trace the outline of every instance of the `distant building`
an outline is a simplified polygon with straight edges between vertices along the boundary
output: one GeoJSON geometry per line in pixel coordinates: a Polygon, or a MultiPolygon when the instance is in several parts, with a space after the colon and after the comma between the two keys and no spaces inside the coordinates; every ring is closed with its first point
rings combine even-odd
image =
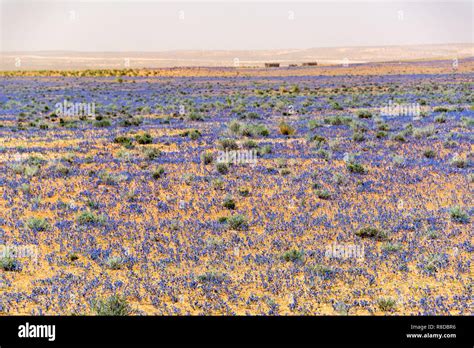
{"type": "Polygon", "coordinates": [[[295,64],[289,64],[289,67],[296,67],[299,65],[295,64]]]}
{"type": "Polygon", "coordinates": [[[304,66],[316,66],[318,65],[317,62],[305,62],[301,65],[304,66]]]}
{"type": "Polygon", "coordinates": [[[280,67],[280,63],[265,63],[265,67],[268,68],[276,67],[280,67]]]}

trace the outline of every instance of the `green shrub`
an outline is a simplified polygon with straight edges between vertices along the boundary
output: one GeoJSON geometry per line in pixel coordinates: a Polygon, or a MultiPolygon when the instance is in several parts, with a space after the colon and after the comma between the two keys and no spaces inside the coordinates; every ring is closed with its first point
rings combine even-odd
{"type": "Polygon", "coordinates": [[[436,153],[435,151],[431,149],[426,149],[428,150],[424,150],[423,155],[424,157],[429,158],[431,159],[436,157],[436,153]]]}
{"type": "Polygon", "coordinates": [[[248,228],[248,224],[247,219],[242,215],[238,214],[232,216],[227,219],[228,227],[234,230],[247,230],[248,228]]]}
{"type": "Polygon", "coordinates": [[[402,245],[399,243],[395,243],[387,242],[389,243],[385,243],[381,248],[383,251],[390,252],[396,252],[401,250],[402,249],[402,245]]]}
{"type": "Polygon", "coordinates": [[[154,141],[153,140],[152,136],[148,133],[144,133],[144,134],[137,135],[135,136],[135,140],[140,144],[144,145],[145,144],[150,144],[154,141]]]}
{"type": "Polygon", "coordinates": [[[94,126],[102,128],[105,127],[110,127],[111,125],[111,121],[108,119],[102,119],[104,120],[96,121],[94,124],[94,126]]]}
{"type": "Polygon", "coordinates": [[[21,271],[22,267],[21,268],[21,263],[16,259],[9,256],[5,256],[0,258],[0,269],[11,272],[16,271],[21,271]]]}
{"type": "Polygon", "coordinates": [[[453,221],[457,223],[461,223],[466,224],[464,223],[469,223],[470,218],[467,212],[464,211],[464,210],[457,206],[453,207],[449,210],[452,221],[453,221]]]}
{"type": "Polygon", "coordinates": [[[373,238],[381,240],[389,238],[388,237],[388,235],[386,231],[382,230],[372,227],[365,227],[360,229],[355,232],[356,235],[362,238],[373,238]]]}
{"type": "Polygon", "coordinates": [[[47,220],[43,218],[34,218],[34,217],[27,220],[27,225],[31,230],[36,231],[45,231],[50,228],[50,226],[47,220]]]}
{"type": "Polygon", "coordinates": [[[217,172],[220,174],[225,175],[229,172],[229,168],[228,164],[224,163],[216,163],[215,167],[216,167],[217,172]]]}
{"type": "Polygon", "coordinates": [[[378,306],[380,310],[385,311],[383,312],[395,310],[396,304],[396,300],[395,300],[391,298],[381,298],[377,300],[377,306],[378,306]]]}
{"type": "Polygon", "coordinates": [[[279,130],[282,135],[292,135],[295,133],[295,129],[286,123],[285,122],[281,122],[279,125],[279,130]]]}
{"type": "Polygon", "coordinates": [[[362,119],[365,119],[372,118],[372,113],[370,111],[366,110],[360,110],[357,112],[357,116],[362,119]]]}
{"type": "Polygon", "coordinates": [[[132,310],[125,297],[121,297],[117,295],[113,295],[104,300],[94,301],[92,307],[92,308],[96,315],[103,316],[126,316],[132,314],[132,310]]]}
{"type": "Polygon", "coordinates": [[[213,154],[210,152],[205,152],[201,154],[201,160],[204,164],[205,165],[212,164],[214,160],[213,154]]]}
{"type": "Polygon", "coordinates": [[[250,192],[248,188],[244,187],[240,187],[238,188],[238,192],[241,196],[245,197],[249,196],[250,192]]]}
{"type": "Polygon", "coordinates": [[[376,138],[380,139],[383,138],[387,137],[388,133],[384,131],[378,131],[376,134],[376,138]]]}
{"type": "Polygon", "coordinates": [[[144,152],[143,152],[146,159],[151,160],[153,160],[157,158],[161,155],[161,151],[159,149],[155,148],[145,148],[144,152]]]}
{"type": "Polygon", "coordinates": [[[164,176],[165,174],[165,170],[163,166],[159,166],[159,167],[153,170],[152,175],[153,179],[158,179],[164,176]]]}
{"type": "Polygon", "coordinates": [[[228,196],[224,199],[223,206],[224,207],[230,210],[234,210],[236,206],[236,202],[235,201],[232,197],[228,196]]]}
{"type": "Polygon", "coordinates": [[[304,252],[299,250],[293,249],[285,252],[280,256],[282,257],[280,258],[286,262],[292,261],[290,262],[302,262],[304,258],[304,252]]]}
{"type": "Polygon", "coordinates": [[[346,163],[346,166],[349,171],[349,172],[354,173],[361,174],[365,174],[367,173],[367,169],[361,164],[356,162],[351,161],[346,163]]]}
{"type": "Polygon", "coordinates": [[[327,190],[323,189],[319,189],[315,191],[315,192],[318,198],[326,200],[329,200],[331,197],[331,193],[327,190]]]}
{"type": "Polygon", "coordinates": [[[92,212],[88,211],[84,211],[77,216],[77,223],[81,225],[92,224],[104,224],[106,219],[104,215],[97,215],[92,212]]]}
{"type": "Polygon", "coordinates": [[[237,143],[234,139],[221,139],[220,141],[219,139],[220,147],[224,150],[237,150],[239,147],[237,143]]]}
{"type": "Polygon", "coordinates": [[[120,257],[111,257],[107,259],[106,263],[107,267],[111,269],[112,270],[119,270],[123,267],[124,263],[124,260],[120,257]]]}
{"type": "Polygon", "coordinates": [[[131,148],[133,147],[132,140],[129,138],[125,136],[118,136],[114,138],[114,143],[116,143],[120,144],[126,148],[131,148]]]}
{"type": "Polygon", "coordinates": [[[354,132],[352,136],[352,138],[354,141],[361,142],[365,140],[366,139],[364,134],[359,132],[354,132]]]}

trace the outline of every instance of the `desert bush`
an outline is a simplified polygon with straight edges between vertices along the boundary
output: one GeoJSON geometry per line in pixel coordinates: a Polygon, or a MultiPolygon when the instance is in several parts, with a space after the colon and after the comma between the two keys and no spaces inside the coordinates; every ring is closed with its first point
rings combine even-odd
{"type": "Polygon", "coordinates": [[[78,224],[82,225],[91,224],[104,224],[106,219],[104,215],[97,215],[90,211],[84,211],[78,215],[76,220],[78,224]]]}
{"type": "Polygon", "coordinates": [[[117,295],[113,295],[104,300],[93,301],[92,308],[96,315],[103,316],[128,316],[133,312],[125,297],[122,297],[117,295]]]}
{"type": "Polygon", "coordinates": [[[227,219],[227,223],[230,229],[237,230],[247,230],[248,228],[248,224],[247,219],[242,215],[238,214],[232,216],[227,219]]]}
{"type": "Polygon", "coordinates": [[[355,232],[355,233],[358,237],[365,238],[373,238],[381,240],[389,238],[388,237],[388,235],[386,231],[378,229],[374,227],[363,227],[355,232]]]}
{"type": "Polygon", "coordinates": [[[388,133],[384,131],[378,131],[376,134],[376,138],[380,139],[383,138],[387,137],[388,133]]]}
{"type": "Polygon", "coordinates": [[[115,256],[117,257],[110,257],[106,260],[106,264],[109,269],[114,270],[120,270],[124,265],[124,261],[121,257],[115,256]]]}
{"type": "Polygon", "coordinates": [[[214,271],[209,271],[197,276],[197,280],[202,283],[209,283],[220,284],[224,282],[226,278],[226,275],[222,273],[214,271]]]}
{"type": "Polygon", "coordinates": [[[372,113],[370,111],[366,110],[358,110],[356,114],[359,118],[364,119],[372,118],[372,113]]]}
{"type": "Polygon", "coordinates": [[[328,190],[324,189],[319,189],[315,191],[316,196],[321,199],[328,200],[331,198],[331,194],[328,190]]]}
{"type": "Polygon", "coordinates": [[[282,135],[292,135],[295,133],[295,129],[286,123],[285,122],[281,122],[279,125],[279,130],[282,135]]]}
{"type": "Polygon", "coordinates": [[[161,151],[159,149],[155,148],[145,148],[145,151],[144,149],[143,153],[146,159],[151,160],[153,160],[157,158],[161,155],[161,151]]]}
{"type": "Polygon", "coordinates": [[[212,164],[214,160],[214,158],[212,152],[205,152],[201,154],[201,160],[204,165],[212,164]]]}
{"type": "Polygon", "coordinates": [[[304,252],[300,250],[294,249],[284,252],[281,256],[281,259],[286,262],[302,262],[304,259],[304,252]]]}
{"type": "Polygon", "coordinates": [[[353,161],[350,161],[346,163],[346,166],[349,171],[349,172],[354,173],[361,174],[365,174],[367,173],[367,169],[361,164],[353,161]]]}
{"type": "Polygon", "coordinates": [[[215,168],[216,166],[216,169],[219,174],[226,175],[229,171],[229,167],[227,163],[216,163],[215,168]]]}
{"type": "Polygon", "coordinates": [[[453,207],[449,211],[452,221],[459,223],[468,223],[470,219],[470,218],[467,212],[466,212],[461,208],[457,206],[453,207]]]}
{"type": "Polygon", "coordinates": [[[460,155],[456,155],[451,159],[450,164],[453,166],[457,168],[464,168],[468,167],[468,163],[467,159],[464,159],[459,156],[460,155]]]}
{"type": "Polygon", "coordinates": [[[102,120],[94,122],[94,126],[101,128],[108,127],[110,127],[112,125],[110,120],[108,119],[102,119],[102,120]]]}
{"type": "Polygon", "coordinates": [[[364,134],[359,132],[354,132],[352,136],[352,138],[354,141],[361,142],[365,140],[366,139],[364,134]]]}
{"type": "Polygon", "coordinates": [[[219,142],[220,147],[224,150],[237,150],[239,147],[237,143],[234,139],[220,139],[219,142]]]}
{"type": "Polygon", "coordinates": [[[160,178],[164,176],[165,174],[165,170],[163,166],[160,166],[158,167],[152,171],[152,176],[155,180],[160,178]]]}
{"type": "Polygon", "coordinates": [[[402,249],[402,245],[399,243],[394,243],[388,242],[383,245],[382,245],[381,249],[384,251],[389,252],[396,252],[401,250],[402,249]]]}
{"type": "Polygon", "coordinates": [[[138,144],[142,144],[142,145],[146,144],[150,144],[153,142],[153,138],[152,137],[149,133],[143,133],[145,134],[140,134],[135,136],[135,140],[136,140],[138,144]]]}
{"type": "Polygon", "coordinates": [[[423,156],[427,158],[431,159],[436,157],[436,152],[434,150],[430,149],[427,149],[423,151],[423,156]]]}
{"type": "Polygon", "coordinates": [[[391,298],[379,298],[377,301],[377,305],[379,309],[385,312],[387,311],[391,311],[395,310],[396,306],[396,300],[395,300],[391,298]]]}
{"type": "Polygon", "coordinates": [[[36,231],[45,231],[50,228],[50,226],[47,220],[43,218],[36,218],[34,217],[27,220],[27,225],[31,230],[36,231]]]}
{"type": "Polygon", "coordinates": [[[234,210],[236,206],[236,202],[235,201],[231,196],[227,196],[224,200],[223,203],[223,207],[224,207],[230,210],[234,210]]]}
{"type": "Polygon", "coordinates": [[[17,271],[15,272],[21,271],[22,267],[20,262],[16,259],[9,256],[5,256],[0,258],[0,268],[4,271],[12,272],[17,271]]]}

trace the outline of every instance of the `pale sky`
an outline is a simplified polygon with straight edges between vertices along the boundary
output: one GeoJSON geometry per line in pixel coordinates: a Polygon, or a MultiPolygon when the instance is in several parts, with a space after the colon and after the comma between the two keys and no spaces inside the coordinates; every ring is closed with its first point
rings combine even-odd
{"type": "Polygon", "coordinates": [[[181,49],[213,50],[306,48],[321,47],[395,45],[450,43],[473,43],[473,1],[414,2],[390,1],[308,1],[304,2],[284,1],[217,1],[207,2],[196,0],[191,2],[177,1],[134,1],[128,0],[76,1],[0,0],[0,51],[39,51],[48,50],[71,51],[163,51],[181,49]]]}

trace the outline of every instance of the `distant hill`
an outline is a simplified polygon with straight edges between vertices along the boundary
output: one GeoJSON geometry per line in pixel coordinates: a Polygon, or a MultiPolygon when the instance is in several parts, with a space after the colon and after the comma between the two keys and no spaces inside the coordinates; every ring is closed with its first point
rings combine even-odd
{"type": "Polygon", "coordinates": [[[353,47],[319,48],[276,50],[228,51],[224,50],[206,51],[187,50],[158,52],[62,52],[58,51],[36,52],[0,52],[0,70],[29,70],[48,69],[67,70],[71,69],[142,68],[182,67],[187,66],[191,67],[202,66],[212,67],[219,66],[247,66],[258,67],[263,66],[265,62],[275,62],[285,66],[292,64],[301,64],[305,62],[316,62],[320,65],[342,64],[346,62],[351,63],[426,60],[465,58],[474,56],[474,46],[471,42],[463,44],[445,44],[433,45],[353,47]]]}

